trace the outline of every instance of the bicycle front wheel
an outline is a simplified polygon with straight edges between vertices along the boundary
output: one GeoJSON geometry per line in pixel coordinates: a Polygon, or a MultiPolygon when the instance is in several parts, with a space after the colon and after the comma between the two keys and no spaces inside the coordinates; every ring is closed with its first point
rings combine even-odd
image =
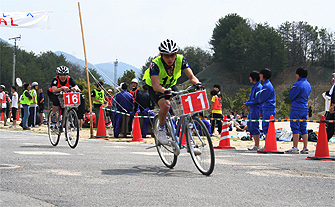
{"type": "Polygon", "coordinates": [[[65,135],[68,143],[71,148],[75,148],[77,146],[79,139],[79,123],[76,111],[74,109],[70,109],[68,112],[68,113],[65,126],[65,135]]]}
{"type": "Polygon", "coordinates": [[[209,175],[213,172],[215,163],[214,148],[211,140],[210,135],[204,123],[197,117],[192,117],[190,121],[187,126],[187,132],[186,130],[188,148],[191,155],[193,161],[195,165],[200,172],[205,175],[209,175]]]}
{"type": "Polygon", "coordinates": [[[52,109],[50,109],[48,116],[48,133],[49,139],[51,143],[53,146],[57,146],[59,142],[61,133],[59,129],[60,125],[60,121],[59,123],[60,118],[59,114],[59,110],[57,110],[55,114],[53,120],[52,117],[52,109]]]}
{"type": "MultiPolygon", "coordinates": [[[[155,142],[158,153],[162,161],[168,168],[172,168],[176,165],[177,159],[177,155],[174,154],[174,148],[175,146],[170,143],[166,145],[163,145],[159,143],[158,136],[158,129],[159,121],[158,116],[157,114],[154,118],[153,123],[153,128],[155,136],[155,142]]],[[[170,140],[175,141],[175,140],[170,122],[167,119],[165,123],[166,127],[166,135],[168,140],[170,140]]]]}

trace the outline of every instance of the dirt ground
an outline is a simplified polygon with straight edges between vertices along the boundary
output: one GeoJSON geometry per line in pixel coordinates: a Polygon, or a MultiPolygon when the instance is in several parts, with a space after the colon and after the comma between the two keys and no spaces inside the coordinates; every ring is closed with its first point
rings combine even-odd
{"type": "MultiPolygon", "coordinates": [[[[233,138],[237,136],[237,131],[230,131],[228,135],[233,137],[230,140],[230,145],[239,149],[245,149],[249,147],[253,146],[254,142],[252,141],[243,141],[239,138],[233,138]]],[[[292,148],[292,142],[287,142],[277,141],[277,150],[283,151],[292,148]]],[[[29,131],[44,134],[48,134],[47,125],[43,125],[37,128],[33,128],[29,131]]],[[[111,137],[105,139],[107,140],[117,142],[128,142],[132,141],[132,137],[128,136],[127,138],[117,138],[111,137]]],[[[90,129],[84,128],[80,133],[80,138],[90,139],[90,129]]],[[[307,126],[308,129],[313,129],[313,131],[318,132],[319,130],[319,123],[308,123],[307,126]]],[[[2,130],[22,131],[22,128],[18,126],[15,130],[8,127],[13,123],[8,123],[9,126],[4,127],[1,121],[0,128],[2,130]]],[[[275,127],[276,129],[280,128],[284,128],[290,125],[288,122],[276,122],[275,127]]],[[[213,142],[214,146],[219,146],[220,137],[216,131],[216,136],[212,137],[213,142]]],[[[310,151],[315,151],[316,147],[316,142],[309,142],[308,147],[310,151]]],[[[335,153],[335,143],[328,143],[330,153],[335,153]]],[[[150,143],[154,143],[154,139],[147,135],[148,138],[144,138],[145,142],[150,143]]],[[[298,149],[302,149],[303,143],[299,141],[298,149]]],[[[266,144],[264,140],[260,142],[262,147],[266,144]]],[[[96,135],[96,129],[94,129],[93,135],[96,135]]],[[[107,136],[109,132],[109,129],[107,129],[107,136]]]]}

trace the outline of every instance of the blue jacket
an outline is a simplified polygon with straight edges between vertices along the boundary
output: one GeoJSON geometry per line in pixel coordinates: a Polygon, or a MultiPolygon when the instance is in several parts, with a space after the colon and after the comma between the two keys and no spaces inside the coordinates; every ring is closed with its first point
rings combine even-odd
{"type": "Polygon", "coordinates": [[[255,108],[259,109],[261,105],[258,101],[257,98],[258,98],[257,95],[260,95],[256,93],[260,91],[261,89],[262,91],[263,86],[261,85],[261,81],[256,82],[258,83],[253,84],[250,95],[249,99],[246,103],[245,102],[246,106],[250,106],[251,108],[255,108]]]}
{"type": "Polygon", "coordinates": [[[276,104],[275,91],[273,87],[273,86],[269,80],[267,80],[263,82],[263,86],[262,90],[259,91],[256,96],[258,96],[258,101],[261,105],[261,109],[264,110],[272,110],[276,108],[276,104]]]}
{"type": "Polygon", "coordinates": [[[308,111],[308,101],[311,90],[311,88],[310,84],[307,80],[306,78],[301,78],[294,83],[289,93],[289,97],[292,102],[291,105],[291,109],[303,111],[308,111]]]}
{"type": "Polygon", "coordinates": [[[117,110],[119,111],[128,113],[132,111],[133,107],[133,101],[132,96],[128,91],[124,90],[120,91],[122,92],[116,94],[115,97],[116,103],[117,101],[116,107],[117,105],[117,110]],[[124,111],[125,108],[128,111],[124,111]]]}

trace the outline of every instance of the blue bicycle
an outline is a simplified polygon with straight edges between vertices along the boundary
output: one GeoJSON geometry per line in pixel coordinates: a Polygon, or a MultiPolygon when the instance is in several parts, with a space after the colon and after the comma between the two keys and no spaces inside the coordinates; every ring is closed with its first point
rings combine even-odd
{"type": "Polygon", "coordinates": [[[157,114],[154,118],[153,123],[153,129],[155,136],[156,147],[159,155],[162,161],[167,167],[172,168],[176,165],[178,156],[181,149],[186,149],[188,153],[190,153],[192,159],[195,165],[200,172],[205,175],[209,175],[213,172],[215,163],[214,149],[210,135],[205,125],[199,117],[195,114],[187,114],[185,115],[182,107],[180,95],[190,90],[194,87],[191,86],[186,89],[178,92],[172,92],[174,96],[170,103],[173,110],[174,117],[169,112],[165,124],[166,134],[169,144],[164,145],[159,142],[158,137],[158,128],[159,122],[157,114]],[[176,126],[175,128],[173,118],[178,118],[176,126]],[[186,137],[186,146],[185,141],[186,137]]]}

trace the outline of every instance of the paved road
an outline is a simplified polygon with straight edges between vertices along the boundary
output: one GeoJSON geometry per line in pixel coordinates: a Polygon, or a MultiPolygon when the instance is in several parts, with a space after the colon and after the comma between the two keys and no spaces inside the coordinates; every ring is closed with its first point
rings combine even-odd
{"type": "Polygon", "coordinates": [[[185,153],[180,155],[177,165],[174,169],[167,169],[160,160],[155,149],[145,149],[151,144],[137,143],[113,142],[102,140],[81,139],[76,149],[70,149],[63,137],[58,147],[52,147],[47,136],[28,132],[0,131],[0,170],[1,174],[0,197],[0,206],[257,206],[334,206],[335,162],[310,161],[305,159],[307,155],[265,155],[239,150],[234,151],[216,150],[216,165],[212,176],[204,176],[199,173],[193,164],[189,155],[185,153]]]}

